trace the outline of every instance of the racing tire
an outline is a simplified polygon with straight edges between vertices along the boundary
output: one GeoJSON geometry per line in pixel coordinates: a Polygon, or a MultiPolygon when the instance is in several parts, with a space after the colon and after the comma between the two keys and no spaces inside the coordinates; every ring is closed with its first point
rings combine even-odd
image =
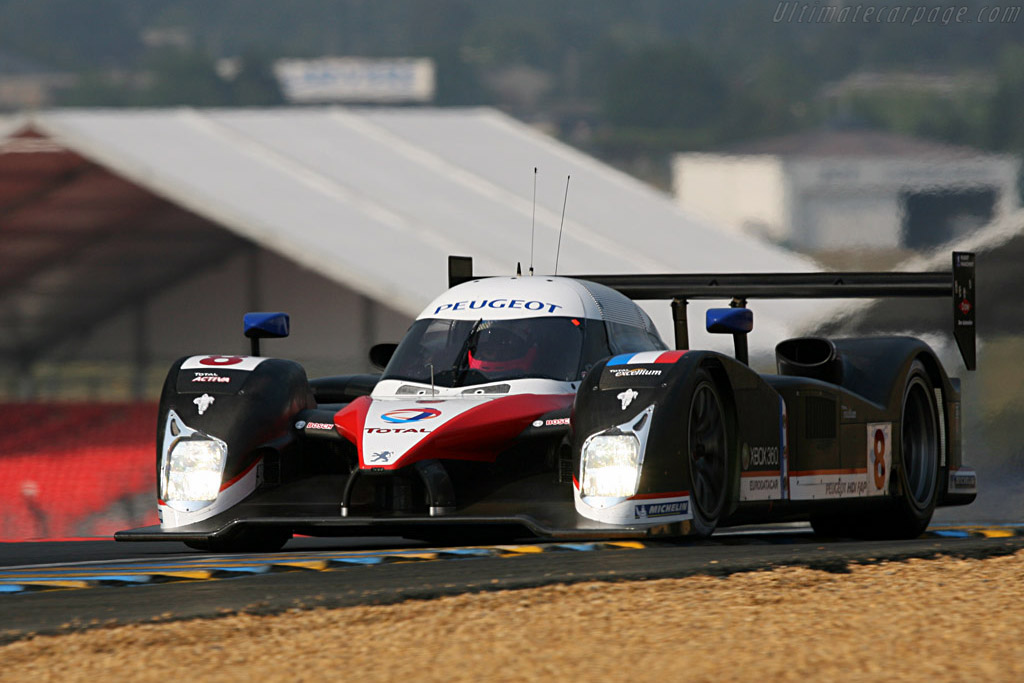
{"type": "Polygon", "coordinates": [[[929,377],[920,361],[915,361],[911,367],[902,399],[900,425],[900,466],[895,468],[898,479],[900,493],[888,522],[886,535],[892,538],[916,538],[924,532],[931,520],[938,499],[939,465],[941,443],[934,389],[929,377]]]}
{"type": "Polygon", "coordinates": [[[184,541],[185,545],[195,550],[222,553],[268,553],[280,551],[292,537],[292,533],[288,530],[272,529],[244,529],[225,538],[218,538],[201,541],[184,541]]]}
{"type": "Polygon", "coordinates": [[[729,444],[726,414],[717,388],[711,376],[706,369],[700,368],[696,374],[696,381],[688,407],[686,454],[691,482],[691,507],[692,511],[691,536],[707,537],[712,534],[726,510],[729,478],[729,444]]]}

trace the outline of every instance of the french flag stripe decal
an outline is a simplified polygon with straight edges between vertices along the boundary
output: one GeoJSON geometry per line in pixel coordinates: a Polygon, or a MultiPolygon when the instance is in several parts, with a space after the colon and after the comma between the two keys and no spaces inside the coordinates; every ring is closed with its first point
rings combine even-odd
{"type": "Polygon", "coordinates": [[[639,364],[674,363],[687,352],[683,350],[675,351],[652,351],[618,355],[608,361],[607,366],[639,364]]]}

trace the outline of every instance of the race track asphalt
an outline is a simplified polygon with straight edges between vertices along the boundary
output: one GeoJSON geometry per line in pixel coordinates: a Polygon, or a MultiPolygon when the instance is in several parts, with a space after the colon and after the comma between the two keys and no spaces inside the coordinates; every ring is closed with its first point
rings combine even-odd
{"type": "Polygon", "coordinates": [[[293,539],[280,554],[216,555],[197,553],[178,543],[117,543],[110,541],[0,543],[0,641],[16,640],[30,633],[49,633],[108,624],[210,617],[239,612],[274,613],[293,608],[332,607],[389,603],[470,592],[534,587],[548,584],[597,580],[609,581],[683,577],[696,574],[720,575],[796,564],[843,573],[852,564],[944,555],[975,557],[1012,553],[1024,547],[1024,526],[1005,525],[929,531],[924,537],[909,541],[818,540],[803,529],[782,529],[771,532],[722,533],[707,541],[664,541],[531,544],[438,549],[395,538],[361,539],[293,539]]]}

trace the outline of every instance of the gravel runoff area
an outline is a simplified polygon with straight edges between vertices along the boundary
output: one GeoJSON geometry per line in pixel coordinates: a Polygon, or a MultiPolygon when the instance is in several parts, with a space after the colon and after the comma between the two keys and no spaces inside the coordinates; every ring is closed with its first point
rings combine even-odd
{"type": "Polygon", "coordinates": [[[296,681],[349,680],[369,681],[588,680],[670,681],[770,680],[997,681],[1024,680],[1024,552],[985,559],[942,558],[852,566],[847,574],[794,567],[713,577],[614,583],[593,582],[464,595],[390,605],[288,612],[271,616],[243,614],[214,619],[109,627],[55,636],[37,636],[0,646],[0,681],[192,680],[211,681],[296,681]]]}

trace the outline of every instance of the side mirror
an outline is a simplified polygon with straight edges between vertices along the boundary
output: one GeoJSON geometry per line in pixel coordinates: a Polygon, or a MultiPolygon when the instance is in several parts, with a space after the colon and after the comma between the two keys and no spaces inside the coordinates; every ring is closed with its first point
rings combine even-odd
{"type": "Polygon", "coordinates": [[[749,308],[718,308],[708,309],[706,313],[706,328],[709,333],[738,334],[747,334],[753,329],[753,314],[749,308]]]}
{"type": "Polygon", "coordinates": [[[379,343],[370,348],[369,355],[370,360],[373,365],[382,369],[385,368],[393,356],[398,345],[394,343],[379,343]]]}
{"type": "Polygon", "coordinates": [[[251,312],[245,314],[243,319],[244,335],[251,339],[251,355],[260,356],[259,345],[259,338],[281,338],[289,336],[290,330],[290,318],[288,314],[283,312],[251,312]]]}
{"type": "Polygon", "coordinates": [[[706,328],[709,333],[733,334],[735,354],[737,360],[745,364],[749,364],[749,358],[746,335],[753,329],[753,315],[751,310],[744,307],[732,307],[728,308],[720,308],[708,309],[706,315],[706,328]]]}

